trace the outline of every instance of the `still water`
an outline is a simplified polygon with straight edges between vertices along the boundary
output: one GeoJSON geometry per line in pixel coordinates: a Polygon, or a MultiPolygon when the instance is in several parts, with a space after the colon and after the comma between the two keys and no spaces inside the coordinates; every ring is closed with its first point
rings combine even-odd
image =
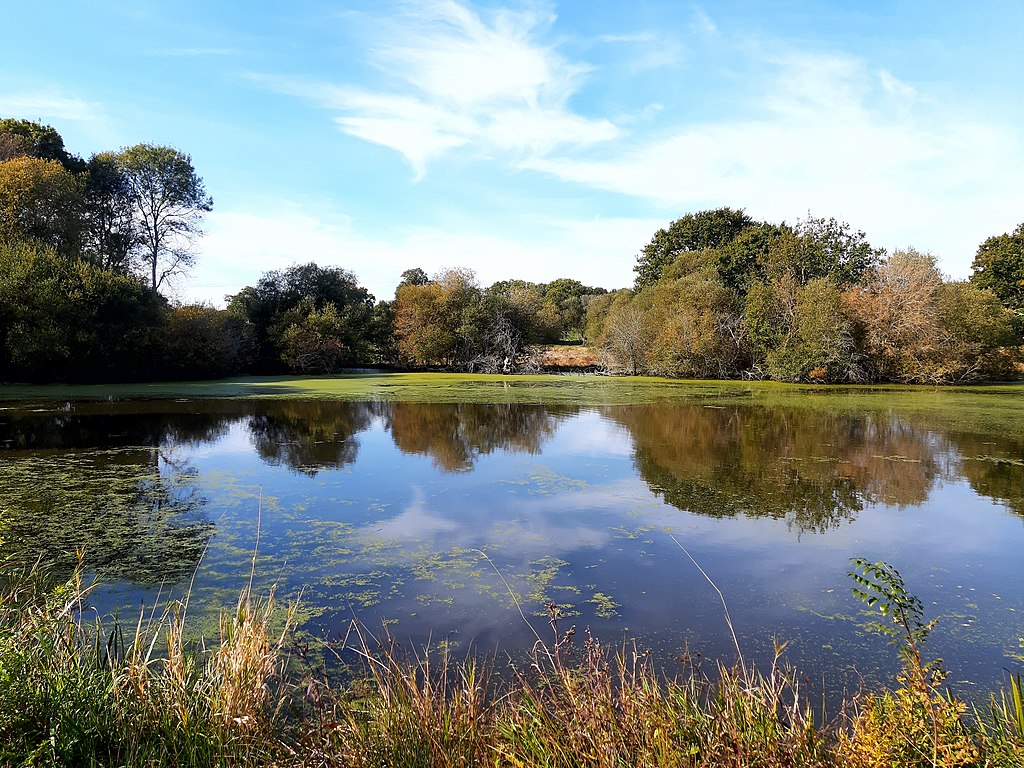
{"type": "Polygon", "coordinates": [[[939,623],[929,644],[964,693],[990,687],[1008,670],[1024,667],[1024,417],[1020,389],[966,392],[764,390],[738,385],[584,405],[543,397],[534,402],[429,402],[294,397],[101,401],[48,399],[0,404],[0,537],[4,555],[70,569],[81,549],[87,571],[101,582],[94,598],[97,610],[137,614],[140,607],[189,589],[199,631],[212,631],[215,608],[231,604],[249,574],[258,535],[257,582],[299,602],[303,633],[336,638],[355,616],[413,646],[444,642],[461,652],[521,653],[550,632],[545,604],[559,606],[562,630],[574,625],[614,644],[632,638],[668,669],[684,649],[729,661],[735,656],[718,595],[681,549],[688,551],[725,595],[745,657],[763,662],[771,657],[773,640],[789,643],[785,657],[819,686],[856,685],[859,676],[889,676],[895,667],[895,651],[865,629],[871,618],[850,593],[849,558],[857,556],[893,563],[939,623]]]}

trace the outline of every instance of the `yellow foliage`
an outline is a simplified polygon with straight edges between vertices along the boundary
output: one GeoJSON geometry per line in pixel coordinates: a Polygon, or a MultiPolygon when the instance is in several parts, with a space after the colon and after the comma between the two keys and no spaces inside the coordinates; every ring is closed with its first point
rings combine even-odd
{"type": "Polygon", "coordinates": [[[963,721],[967,705],[938,691],[935,679],[926,684],[900,677],[901,686],[895,691],[868,695],[849,732],[840,732],[836,752],[840,763],[854,768],[888,768],[922,766],[940,766],[948,768],[975,764],[979,753],[963,721]]]}

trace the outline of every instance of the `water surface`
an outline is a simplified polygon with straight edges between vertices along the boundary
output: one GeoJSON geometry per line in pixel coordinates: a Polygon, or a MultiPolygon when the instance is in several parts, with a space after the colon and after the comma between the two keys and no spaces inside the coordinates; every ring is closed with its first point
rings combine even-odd
{"type": "Polygon", "coordinates": [[[668,668],[684,648],[728,661],[735,656],[717,595],[679,546],[685,547],[725,594],[745,656],[770,659],[773,638],[790,643],[786,656],[814,681],[839,686],[894,669],[894,651],[864,629],[869,618],[849,593],[849,557],[860,556],[894,563],[939,624],[930,645],[964,688],[991,686],[1007,668],[1021,668],[1024,600],[1024,414],[1020,388],[960,390],[816,389],[550,378],[420,381],[412,388],[383,377],[362,379],[348,396],[290,384],[280,397],[97,400],[32,392],[0,404],[0,534],[6,554],[72,568],[79,552],[102,585],[95,598],[98,609],[126,611],[191,587],[197,622],[211,628],[213,608],[230,604],[249,574],[258,528],[258,582],[301,600],[303,632],[330,637],[342,634],[353,616],[374,627],[383,622],[406,644],[447,642],[457,649],[517,653],[549,634],[546,604],[559,606],[562,630],[573,624],[613,643],[632,637],[668,668]]]}

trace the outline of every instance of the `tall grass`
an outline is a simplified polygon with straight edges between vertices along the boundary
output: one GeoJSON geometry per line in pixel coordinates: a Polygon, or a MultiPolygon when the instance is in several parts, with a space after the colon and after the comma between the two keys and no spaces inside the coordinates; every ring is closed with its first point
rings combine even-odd
{"type": "Polygon", "coordinates": [[[211,647],[185,641],[183,603],[172,601],[160,615],[141,616],[127,637],[123,623],[104,624],[87,616],[86,605],[92,586],[84,584],[79,570],[67,582],[54,582],[37,568],[23,570],[7,567],[0,576],[0,764],[51,765],[210,765],[261,761],[272,756],[286,690],[282,676],[287,628],[275,638],[269,633],[273,596],[257,600],[244,590],[234,611],[222,615],[219,636],[211,647]]]}
{"type": "Polygon", "coordinates": [[[385,632],[376,636],[356,622],[342,645],[317,651],[355,659],[354,669],[340,682],[325,672],[322,662],[296,663],[289,621],[275,631],[273,594],[258,599],[247,586],[234,609],[223,613],[216,638],[189,643],[183,630],[188,606],[177,602],[130,625],[97,623],[88,613],[89,586],[78,572],[66,581],[53,581],[37,569],[0,571],[0,765],[169,765],[422,766],[565,767],[624,768],[628,766],[875,766],[934,765],[1021,766],[1024,762],[1024,690],[1018,675],[993,694],[989,707],[970,710],[950,695],[920,653],[904,655],[904,671],[891,688],[857,693],[826,721],[814,715],[796,673],[783,662],[783,646],[777,647],[774,662],[760,670],[748,664],[716,665],[707,674],[689,657],[671,680],[658,674],[650,657],[631,644],[610,648],[594,638],[559,629],[557,608],[551,607],[552,638],[498,676],[498,660],[455,659],[444,647],[416,653],[405,650],[385,632]]]}

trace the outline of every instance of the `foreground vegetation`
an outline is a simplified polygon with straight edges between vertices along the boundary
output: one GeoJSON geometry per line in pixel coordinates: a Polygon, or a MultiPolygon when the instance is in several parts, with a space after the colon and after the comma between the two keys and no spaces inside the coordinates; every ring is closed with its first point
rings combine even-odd
{"type": "Polygon", "coordinates": [[[356,623],[339,647],[314,650],[292,638],[289,613],[276,610],[272,595],[261,599],[244,590],[234,611],[221,617],[219,636],[204,643],[185,640],[186,604],[174,603],[160,616],[142,616],[136,626],[96,624],[88,618],[89,588],[78,575],[57,584],[38,571],[3,567],[0,609],[0,762],[13,765],[89,765],[602,766],[1020,766],[1024,755],[1024,691],[1017,675],[981,708],[970,708],[946,691],[941,665],[925,660],[924,646],[930,626],[894,568],[855,560],[855,593],[893,621],[880,625],[898,647],[904,669],[892,688],[857,693],[833,713],[814,713],[796,673],[777,660],[766,670],[720,665],[708,675],[688,656],[679,675],[668,681],[655,673],[648,658],[631,645],[612,651],[593,638],[581,640],[559,629],[557,608],[550,605],[551,640],[538,639],[532,656],[496,683],[494,662],[456,661],[441,651],[409,656],[387,635],[378,638],[356,623]],[[338,682],[325,670],[323,654],[355,661],[355,669],[338,682]]]}

